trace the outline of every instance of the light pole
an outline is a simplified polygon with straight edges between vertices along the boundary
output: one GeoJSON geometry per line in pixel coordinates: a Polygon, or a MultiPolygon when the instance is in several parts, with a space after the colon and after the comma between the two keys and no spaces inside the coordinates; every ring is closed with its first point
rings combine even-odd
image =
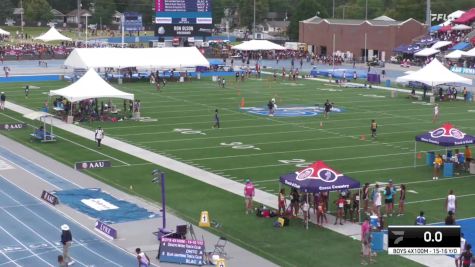
{"type": "Polygon", "coordinates": [[[164,233],[166,232],[165,227],[166,229],[166,211],[165,184],[165,173],[157,169],[153,169],[152,174],[153,178],[151,183],[160,184],[161,188],[162,204],[162,228],[158,230],[164,233]]]}
{"type": "Polygon", "coordinates": [[[77,19],[78,35],[78,41],[80,38],[80,14],[81,4],[81,0],[77,0],[77,19]]]}
{"type": "Polygon", "coordinates": [[[253,5],[253,39],[255,38],[256,24],[256,0],[254,0],[253,5]]]}
{"type": "Polygon", "coordinates": [[[332,18],[335,18],[335,0],[333,0],[332,11],[332,18]]]}
{"type": "Polygon", "coordinates": [[[22,28],[24,27],[23,24],[23,15],[24,13],[23,6],[22,2],[23,4],[23,0],[21,0],[20,2],[20,6],[21,14],[20,12],[21,18],[21,23],[20,21],[21,25],[21,30],[22,34],[24,29],[22,28]]]}
{"type": "Polygon", "coordinates": [[[365,20],[368,20],[368,0],[366,0],[365,3],[365,20]]]}

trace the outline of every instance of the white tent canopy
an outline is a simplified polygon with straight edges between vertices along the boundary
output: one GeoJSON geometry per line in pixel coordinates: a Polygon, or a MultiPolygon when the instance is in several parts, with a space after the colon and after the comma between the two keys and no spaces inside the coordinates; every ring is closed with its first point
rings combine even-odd
{"type": "Polygon", "coordinates": [[[121,91],[113,87],[99,76],[95,70],[91,68],[89,71],[76,82],[62,89],[56,90],[51,90],[49,93],[50,96],[59,95],[64,97],[71,102],[76,102],[87,99],[94,98],[117,98],[130,100],[134,100],[134,95],[127,93],[121,91]]]}
{"type": "Polygon", "coordinates": [[[470,85],[472,85],[472,80],[458,75],[452,72],[445,67],[436,59],[434,59],[428,64],[423,68],[411,74],[403,76],[397,78],[396,82],[406,82],[415,81],[423,83],[430,86],[434,86],[447,83],[460,83],[470,85]]]}
{"type": "Polygon", "coordinates": [[[445,56],[445,58],[452,59],[458,59],[462,57],[462,56],[465,52],[460,50],[457,50],[453,51],[445,56]]]}
{"type": "Polygon", "coordinates": [[[232,49],[244,51],[250,51],[269,50],[285,50],[286,48],[277,44],[274,43],[267,40],[252,40],[250,41],[246,41],[238,45],[232,47],[232,49]]]}
{"type": "Polygon", "coordinates": [[[471,30],[472,28],[472,27],[462,24],[458,24],[460,25],[456,25],[451,28],[453,30],[471,30]]]}
{"type": "Polygon", "coordinates": [[[434,55],[440,52],[439,50],[432,48],[425,48],[420,51],[414,54],[414,56],[416,56],[425,57],[434,55]]]}
{"type": "Polygon", "coordinates": [[[10,35],[10,33],[0,28],[0,35],[10,35]]]}
{"type": "Polygon", "coordinates": [[[433,49],[438,49],[444,47],[445,47],[452,44],[452,42],[450,41],[439,41],[437,42],[430,47],[433,49]]]}
{"type": "Polygon", "coordinates": [[[196,47],[167,47],[165,48],[78,48],[74,49],[65,61],[64,65],[73,68],[98,68],[102,67],[119,68],[133,67],[146,68],[176,68],[195,67],[200,66],[209,67],[209,62],[196,47]]]}
{"type": "Polygon", "coordinates": [[[465,12],[465,11],[458,10],[454,12],[453,12],[447,16],[447,21],[444,22],[439,25],[441,26],[447,26],[451,24],[453,20],[454,20],[462,16],[465,12]]]}
{"type": "Polygon", "coordinates": [[[72,39],[63,35],[57,31],[55,27],[52,27],[48,30],[49,31],[38,37],[34,38],[34,40],[40,40],[45,42],[54,41],[72,41],[72,39]]]}
{"type": "Polygon", "coordinates": [[[463,56],[470,57],[475,57],[475,48],[472,48],[472,49],[468,51],[463,53],[463,56]]]}

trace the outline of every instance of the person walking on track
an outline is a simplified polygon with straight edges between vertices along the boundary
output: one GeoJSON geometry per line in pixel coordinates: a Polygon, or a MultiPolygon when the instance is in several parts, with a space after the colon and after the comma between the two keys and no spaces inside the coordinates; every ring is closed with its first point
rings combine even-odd
{"type": "Polygon", "coordinates": [[[97,146],[100,147],[101,147],[101,142],[104,137],[104,131],[100,126],[96,129],[95,134],[95,138],[97,142],[97,146]]]}
{"type": "Polygon", "coordinates": [[[68,264],[66,265],[71,265],[75,263],[69,255],[69,250],[71,246],[72,242],[72,234],[68,225],[66,224],[64,224],[60,226],[62,231],[61,236],[61,242],[63,246],[63,260],[68,264]]]}

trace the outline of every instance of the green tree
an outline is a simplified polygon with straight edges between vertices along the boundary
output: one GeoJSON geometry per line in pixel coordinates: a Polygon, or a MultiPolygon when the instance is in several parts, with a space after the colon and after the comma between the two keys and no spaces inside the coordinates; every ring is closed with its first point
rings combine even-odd
{"type": "MultiPolygon", "coordinates": [[[[253,26],[254,16],[253,17],[254,11],[254,1],[246,0],[241,0],[239,3],[240,25],[241,26],[249,27],[247,28],[252,30],[253,26]]],[[[267,14],[269,10],[269,0],[255,0],[256,4],[256,25],[263,21],[267,14]]]]}
{"type": "Polygon", "coordinates": [[[32,23],[41,22],[47,22],[53,18],[53,16],[51,12],[51,7],[47,1],[45,0],[26,0],[22,2],[25,10],[25,21],[28,22],[32,23]]]}
{"type": "Polygon", "coordinates": [[[92,21],[89,23],[94,24],[99,24],[102,19],[102,24],[105,25],[110,25],[112,21],[112,17],[116,10],[116,8],[114,0],[96,0],[94,4],[95,8],[95,11],[92,17],[92,21]]]}
{"type": "Polygon", "coordinates": [[[403,0],[399,0],[394,2],[394,6],[392,10],[388,12],[390,17],[397,20],[405,20],[411,18],[421,21],[425,21],[425,1],[403,0]]]}
{"type": "Polygon", "coordinates": [[[318,14],[319,17],[328,17],[326,9],[321,6],[318,0],[300,0],[297,5],[294,13],[291,18],[290,23],[288,30],[288,33],[291,40],[297,40],[299,33],[299,21],[305,20],[312,17],[316,16],[318,14]]]}
{"type": "Polygon", "coordinates": [[[0,3],[0,23],[4,24],[3,23],[7,18],[11,18],[12,16],[14,6],[10,0],[1,0],[0,3]]]}

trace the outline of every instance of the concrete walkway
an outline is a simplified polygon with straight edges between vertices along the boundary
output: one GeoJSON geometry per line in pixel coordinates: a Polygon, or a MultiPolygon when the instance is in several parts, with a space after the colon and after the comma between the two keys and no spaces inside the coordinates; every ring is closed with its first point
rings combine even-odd
{"type": "MultiPolygon", "coordinates": [[[[227,191],[234,194],[241,196],[243,195],[244,184],[242,184],[224,177],[155,153],[115,139],[106,137],[102,142],[105,145],[149,162],[162,166],[200,181],[227,191]]],[[[453,258],[442,256],[422,257],[412,256],[407,258],[428,266],[437,267],[444,267],[453,265],[453,258]]],[[[54,119],[53,124],[59,128],[87,139],[94,143],[94,133],[90,130],[71,124],[67,124],[60,120],[54,119]]],[[[325,225],[325,227],[338,233],[360,240],[360,228],[358,224],[345,223],[343,226],[330,224],[325,225]]],[[[277,209],[277,196],[261,190],[256,190],[255,201],[272,208],[277,209]]],[[[13,103],[7,102],[5,107],[21,114],[27,114],[34,111],[13,103]]],[[[373,88],[391,90],[395,89],[389,88],[378,86],[373,86],[373,88]]],[[[328,80],[324,79],[310,78],[313,80],[328,82],[328,80]]],[[[334,217],[329,215],[329,222],[334,221],[334,217]]],[[[403,89],[397,89],[403,92],[408,91],[403,89]]]]}

